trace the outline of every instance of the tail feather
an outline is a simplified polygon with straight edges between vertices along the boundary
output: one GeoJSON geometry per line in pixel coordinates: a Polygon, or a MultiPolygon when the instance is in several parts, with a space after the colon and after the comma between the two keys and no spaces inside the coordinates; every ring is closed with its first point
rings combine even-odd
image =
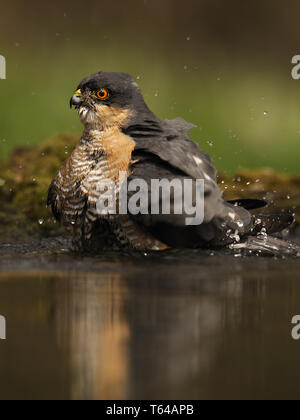
{"type": "Polygon", "coordinates": [[[232,200],[227,202],[232,205],[245,208],[247,210],[253,210],[261,208],[266,207],[268,203],[267,202],[263,200],[253,199],[241,199],[237,200],[232,200]]]}

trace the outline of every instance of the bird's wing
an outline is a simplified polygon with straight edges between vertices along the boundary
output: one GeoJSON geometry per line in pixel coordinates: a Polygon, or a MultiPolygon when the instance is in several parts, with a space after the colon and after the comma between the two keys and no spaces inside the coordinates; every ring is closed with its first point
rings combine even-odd
{"type": "Polygon", "coordinates": [[[205,196],[207,205],[205,211],[205,220],[210,220],[220,212],[220,205],[223,204],[222,193],[217,184],[216,180],[217,172],[209,155],[200,149],[198,145],[191,140],[188,136],[187,131],[196,127],[186,122],[182,119],[178,118],[179,119],[162,121],[160,127],[161,132],[156,128],[157,135],[153,135],[145,138],[141,135],[136,139],[136,144],[133,156],[146,155],[158,158],[163,166],[169,166],[185,177],[197,180],[205,180],[205,196]]]}
{"type": "Polygon", "coordinates": [[[60,222],[62,217],[61,212],[62,211],[57,187],[56,179],[54,179],[51,184],[48,191],[47,204],[47,206],[51,206],[52,212],[56,220],[60,222]]]}
{"type": "Polygon", "coordinates": [[[198,246],[214,241],[223,242],[232,233],[239,233],[243,234],[252,227],[252,216],[248,211],[225,202],[222,197],[222,193],[216,182],[216,170],[209,155],[204,152],[193,142],[189,138],[186,131],[192,127],[179,118],[179,120],[162,122],[162,135],[144,138],[140,135],[135,138],[136,146],[133,155],[133,172],[128,181],[143,179],[148,185],[148,212],[144,210],[144,214],[130,214],[134,219],[146,227],[161,240],[169,245],[176,246],[198,246]],[[150,214],[152,205],[161,209],[162,195],[154,195],[158,203],[153,203],[152,184],[153,179],[178,180],[182,183],[187,179],[191,182],[188,193],[192,192],[192,196],[195,197],[196,185],[196,180],[204,180],[204,222],[198,226],[187,226],[187,218],[191,216],[186,213],[184,207],[181,214],[175,214],[176,200],[185,201],[180,197],[174,197],[172,189],[171,202],[175,204],[171,207],[171,214],[150,214]]]}
{"type": "Polygon", "coordinates": [[[199,148],[197,144],[192,141],[188,136],[187,131],[196,127],[190,124],[179,118],[174,120],[161,121],[160,131],[156,128],[157,136],[149,129],[144,128],[144,132],[149,133],[146,137],[141,134],[143,130],[140,130],[138,138],[134,136],[136,141],[135,152],[147,152],[157,156],[163,161],[169,163],[171,166],[180,170],[185,174],[197,179],[204,179],[215,182],[217,173],[210,156],[199,148]]]}
{"type": "Polygon", "coordinates": [[[56,219],[67,227],[73,226],[77,226],[80,224],[80,220],[85,217],[86,209],[87,211],[88,198],[87,194],[82,191],[80,183],[76,180],[66,179],[59,176],[53,180],[48,191],[47,206],[51,206],[52,212],[56,219]]]}
{"type": "MultiPolygon", "coordinates": [[[[202,224],[190,226],[188,220],[196,215],[191,215],[184,205],[185,199],[175,194],[171,188],[170,201],[170,211],[165,214],[162,211],[163,192],[153,192],[152,180],[165,180],[170,181],[175,180],[183,185],[186,180],[191,181],[187,189],[182,187],[184,194],[188,194],[195,199],[196,180],[158,158],[152,156],[139,154],[139,160],[133,164],[133,172],[128,181],[142,180],[147,183],[146,200],[140,199],[142,212],[135,213],[129,205],[129,213],[133,220],[147,228],[152,235],[167,245],[174,247],[202,247],[208,245],[221,245],[234,242],[238,234],[243,235],[249,230],[253,222],[251,214],[246,210],[240,207],[236,207],[224,201],[220,190],[205,183],[204,208],[204,219],[202,224]],[[153,213],[152,208],[159,208],[159,214],[153,213]],[[178,215],[175,209],[181,209],[178,215]]],[[[135,192],[129,192],[129,204],[134,197],[135,192]]],[[[193,201],[192,206],[199,206],[199,202],[193,201]]]]}

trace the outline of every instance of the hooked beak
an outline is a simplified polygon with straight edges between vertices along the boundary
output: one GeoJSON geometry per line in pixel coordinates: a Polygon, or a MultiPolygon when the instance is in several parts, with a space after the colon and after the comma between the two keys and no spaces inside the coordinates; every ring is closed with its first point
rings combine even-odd
{"type": "Polygon", "coordinates": [[[81,105],[82,103],[81,95],[81,91],[80,89],[76,91],[72,97],[70,101],[70,108],[74,107],[73,106],[77,107],[81,105]]]}

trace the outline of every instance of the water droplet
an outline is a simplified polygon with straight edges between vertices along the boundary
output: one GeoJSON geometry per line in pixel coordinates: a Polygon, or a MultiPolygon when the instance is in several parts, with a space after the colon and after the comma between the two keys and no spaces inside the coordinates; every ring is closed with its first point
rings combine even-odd
{"type": "Polygon", "coordinates": [[[159,92],[157,90],[154,95],[156,97],[158,97],[159,96],[159,92]]]}
{"type": "Polygon", "coordinates": [[[38,220],[39,225],[43,225],[44,221],[44,219],[42,218],[38,220]]]}
{"type": "Polygon", "coordinates": [[[214,145],[214,142],[212,141],[208,141],[207,144],[211,147],[215,146],[214,145]]]}
{"type": "Polygon", "coordinates": [[[291,196],[289,195],[287,195],[287,199],[290,200],[291,198],[291,196]]]}
{"type": "Polygon", "coordinates": [[[264,116],[268,116],[269,112],[268,114],[268,111],[264,111],[264,116]]]}
{"type": "Polygon", "coordinates": [[[236,230],[233,235],[232,233],[229,237],[234,240],[234,241],[238,243],[239,242],[241,241],[241,238],[240,238],[238,230],[236,230]]]}
{"type": "Polygon", "coordinates": [[[258,238],[261,239],[267,239],[268,236],[266,228],[262,228],[260,232],[257,235],[258,238]]]}

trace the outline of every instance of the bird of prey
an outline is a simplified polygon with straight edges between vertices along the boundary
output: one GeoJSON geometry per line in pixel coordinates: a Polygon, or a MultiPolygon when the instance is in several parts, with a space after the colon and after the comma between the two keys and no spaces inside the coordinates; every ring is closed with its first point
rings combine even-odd
{"type": "Polygon", "coordinates": [[[240,243],[262,231],[267,234],[281,231],[292,223],[293,218],[288,215],[269,217],[263,216],[257,217],[250,213],[251,209],[262,206],[266,203],[255,200],[242,200],[235,202],[225,202],[216,181],[216,171],[211,158],[192,141],[187,134],[194,126],[180,119],[162,121],[149,109],[135,80],[132,76],[122,73],[99,72],[83,79],[71,99],[71,107],[75,107],[84,126],[84,130],[80,141],[50,186],[48,200],[55,217],[72,233],[74,246],[78,251],[97,247],[114,246],[127,247],[142,251],[151,250],[164,250],[168,248],[207,248],[212,249],[240,243]],[[176,214],[172,206],[170,214],[152,214],[148,212],[104,215],[97,210],[97,203],[101,194],[97,185],[102,179],[110,179],[115,187],[116,195],[120,190],[120,172],[124,172],[129,182],[138,179],[144,180],[149,188],[150,197],[152,179],[189,180],[194,191],[197,180],[204,180],[204,221],[199,225],[186,225],[186,213],[176,214]]]}

